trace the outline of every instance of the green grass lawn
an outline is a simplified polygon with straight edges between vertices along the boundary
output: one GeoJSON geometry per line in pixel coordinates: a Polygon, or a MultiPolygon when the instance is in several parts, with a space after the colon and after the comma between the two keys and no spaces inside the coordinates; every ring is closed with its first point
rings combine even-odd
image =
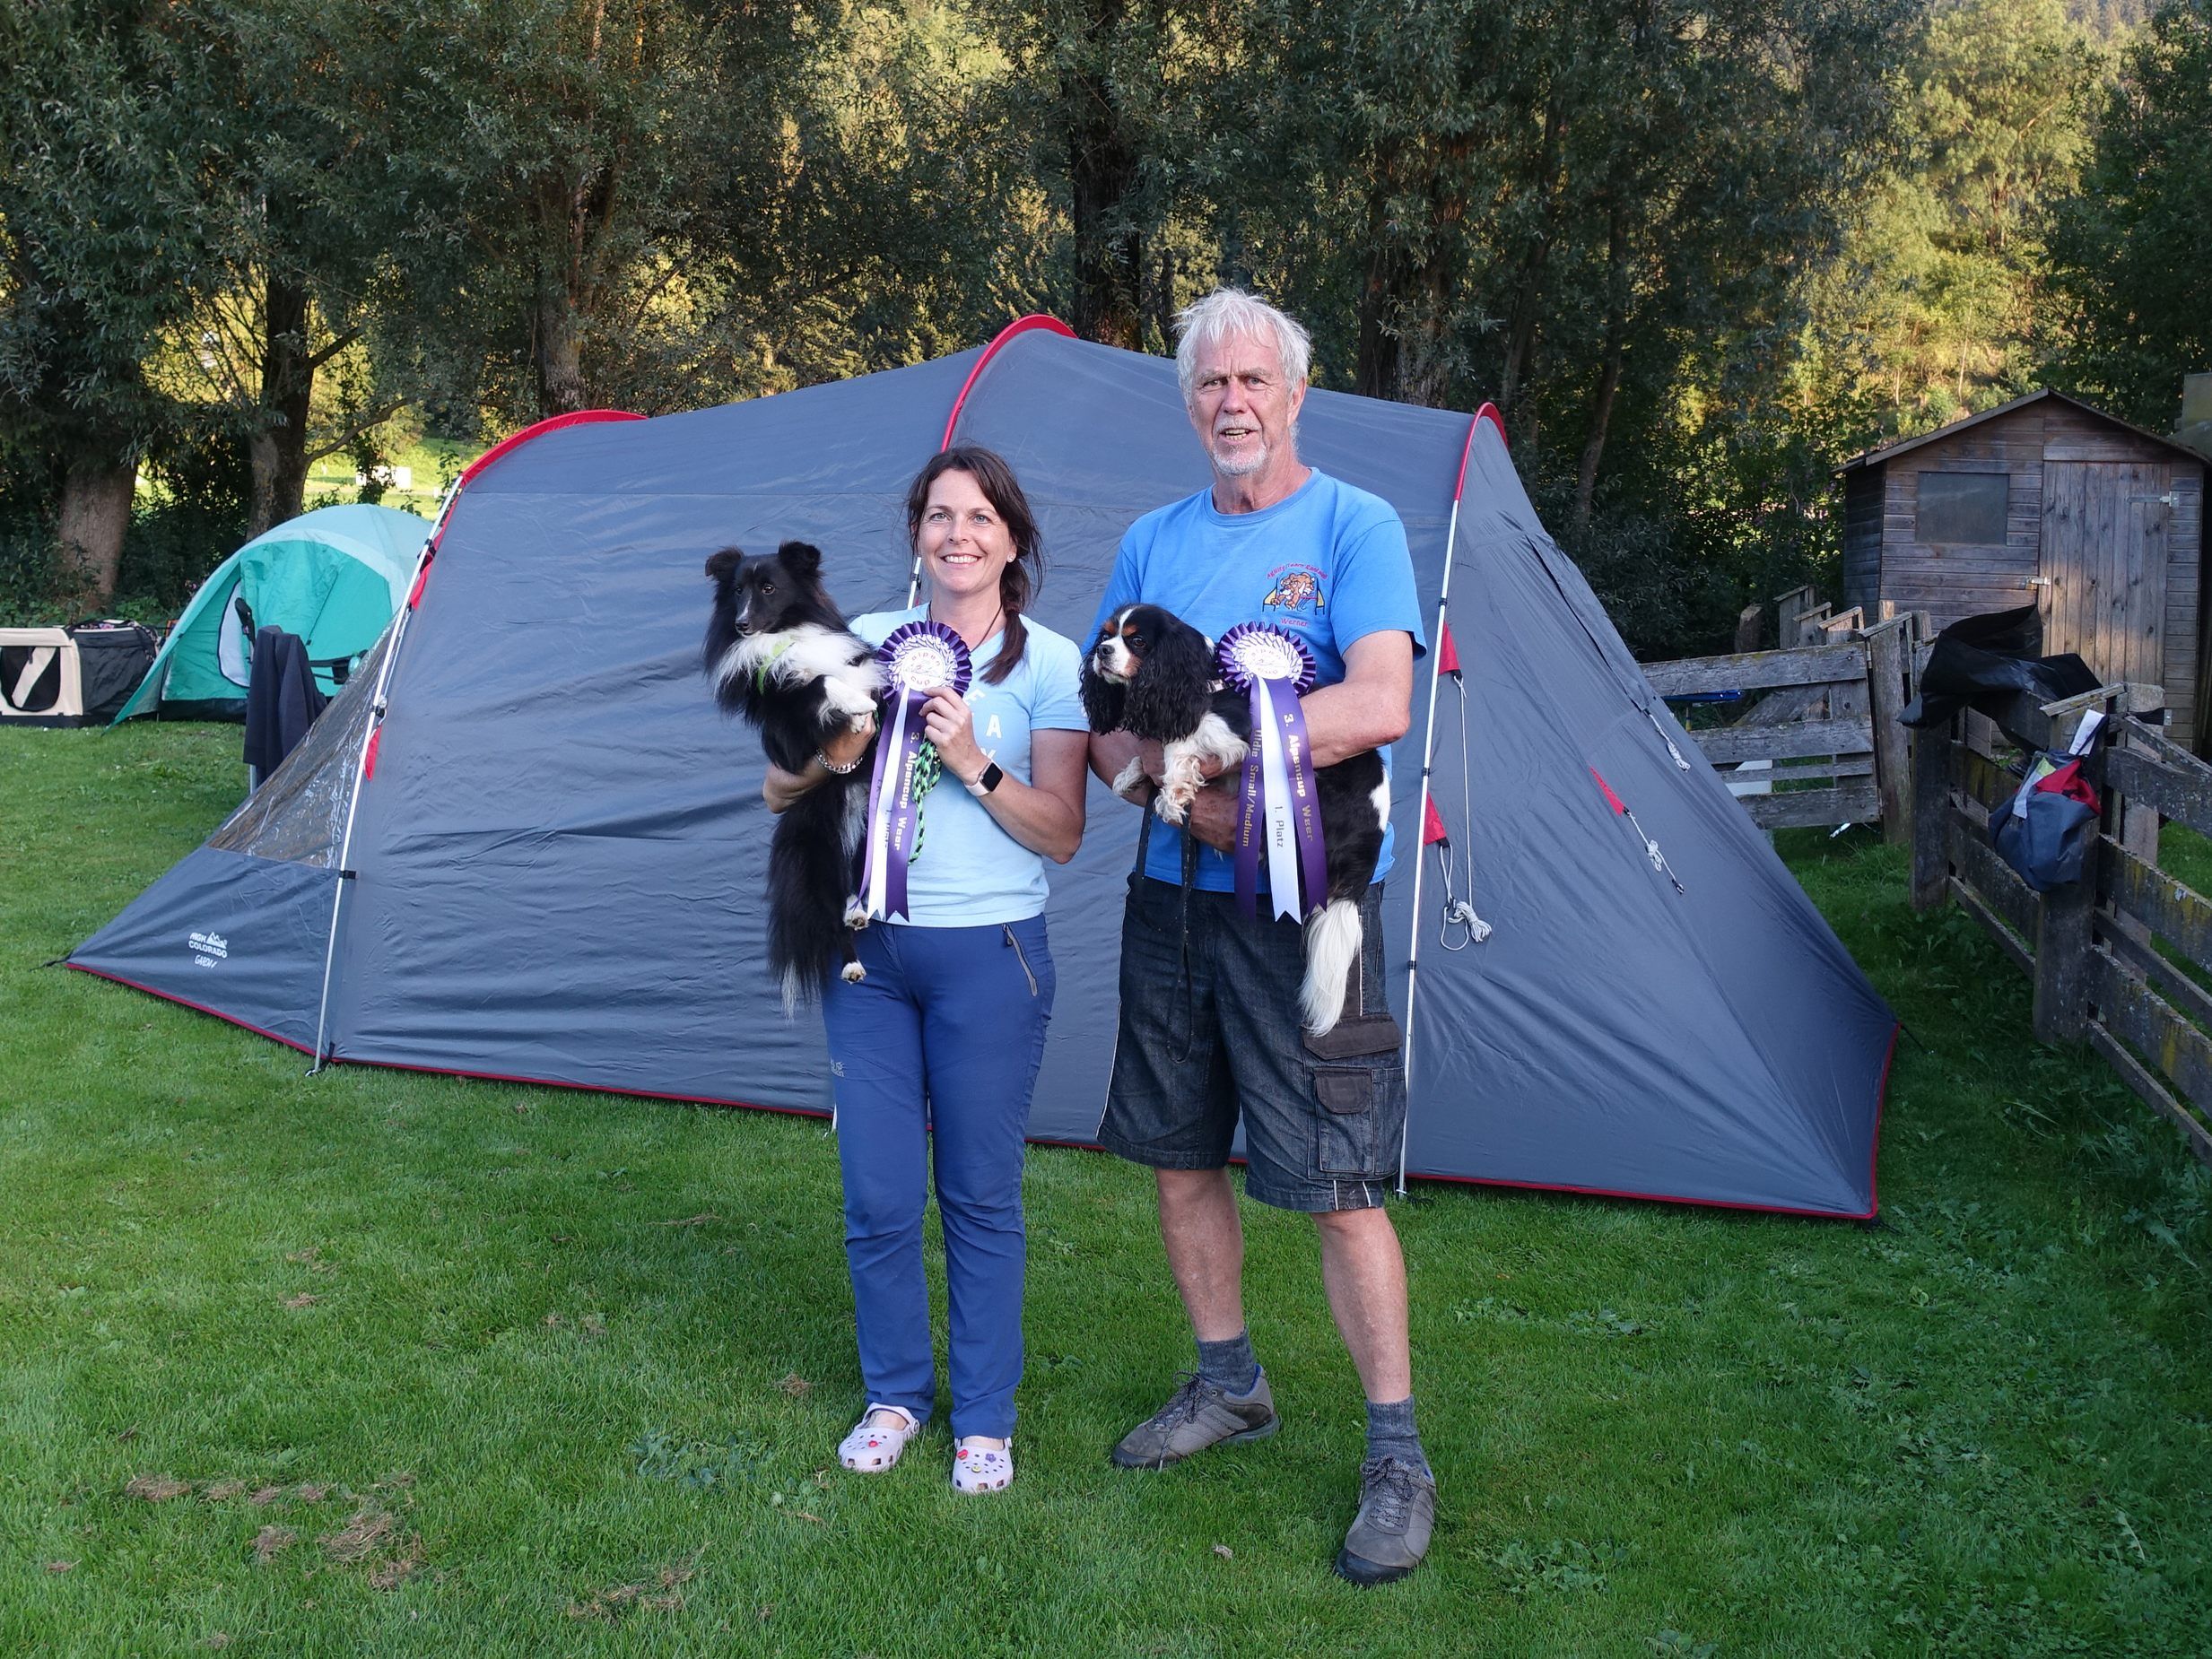
{"type": "MultiPolygon", "coordinates": [[[[473,443],[424,437],[391,457],[393,465],[409,469],[410,488],[388,487],[379,498],[382,505],[414,513],[427,519],[434,517],[446,486],[491,443],[473,443]]],[[[309,469],[303,498],[307,508],[351,503],[360,499],[354,464],[349,454],[338,453],[314,463],[309,469]]]]}
{"type": "Polygon", "coordinates": [[[832,1147],[818,1122],[361,1069],[303,1078],[301,1056],[206,1017],[41,963],[72,947],[213,828],[241,787],[237,728],[139,725],[118,733],[0,733],[0,1653],[998,1655],[2202,1653],[2212,1639],[2212,1181],[2092,1056],[2032,1045],[2025,983],[1961,915],[1912,916],[1902,859],[1866,837],[1783,838],[1793,866],[1912,1029],[1892,1077],[1874,1227],[1434,1186],[1394,1207],[1412,1268],[1417,1387],[1443,1504],[1430,1566],[1399,1586],[1358,1593],[1326,1571],[1352,1506],[1362,1426],[1354,1377],[1326,1319],[1308,1223],[1248,1208],[1253,1329],[1287,1420],[1276,1438],[1159,1475],[1115,1472],[1103,1452],[1190,1359],[1140,1172],[1099,1154],[1040,1149],[1030,1157],[1031,1282],[1019,1483],[1006,1498],[956,1499],[941,1425],[887,1478],[845,1476],[831,1455],[859,1403],[832,1147]]]}

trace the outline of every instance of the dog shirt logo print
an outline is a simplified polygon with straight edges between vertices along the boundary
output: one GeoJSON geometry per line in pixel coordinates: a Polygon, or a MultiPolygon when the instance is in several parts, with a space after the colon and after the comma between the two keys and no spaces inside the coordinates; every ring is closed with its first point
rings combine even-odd
{"type": "Polygon", "coordinates": [[[1281,566],[1270,573],[1270,587],[1261,601],[1263,609],[1280,612],[1287,615],[1309,610],[1317,613],[1325,608],[1320,571],[1310,565],[1281,566]]]}

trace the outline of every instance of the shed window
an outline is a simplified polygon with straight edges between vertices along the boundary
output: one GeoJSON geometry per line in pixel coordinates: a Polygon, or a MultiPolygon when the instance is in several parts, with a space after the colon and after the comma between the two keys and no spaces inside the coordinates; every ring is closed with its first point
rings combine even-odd
{"type": "Polygon", "coordinates": [[[1922,472],[1919,473],[1915,540],[1924,544],[1964,544],[2000,546],[2006,543],[2009,478],[2007,473],[1922,472]]]}

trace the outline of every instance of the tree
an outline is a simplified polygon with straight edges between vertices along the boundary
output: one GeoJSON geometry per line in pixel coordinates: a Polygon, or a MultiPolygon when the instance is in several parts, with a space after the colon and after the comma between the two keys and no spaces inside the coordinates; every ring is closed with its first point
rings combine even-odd
{"type": "Polygon", "coordinates": [[[103,601],[113,593],[132,510],[137,461],[148,443],[178,412],[148,377],[145,366],[206,274],[211,256],[201,236],[207,145],[192,116],[201,85],[196,64],[177,57],[157,26],[161,7],[126,3],[15,7],[0,12],[0,47],[12,68],[0,90],[0,411],[16,444],[35,443],[60,459],[57,534],[65,558],[79,563],[91,598],[103,601]]]}
{"type": "Polygon", "coordinates": [[[2097,123],[2094,156],[2077,195],[2055,211],[2047,306],[2055,378],[2129,418],[2163,430],[2172,422],[2180,375],[2212,366],[2212,15],[2203,0],[2167,0],[2124,56],[2121,74],[2097,123]]]}
{"type": "Polygon", "coordinates": [[[1690,374],[1711,369],[1708,343],[1722,338],[1772,364],[1793,333],[1806,272],[1827,255],[1884,122],[1878,76],[1902,34],[1903,0],[1734,0],[1697,7],[1674,0],[1436,0],[1411,6],[1275,0],[1266,58],[1283,65],[1269,148],[1299,160],[1299,185],[1252,207],[1280,225],[1281,282],[1326,316],[1347,291],[1359,294],[1350,380],[1363,391],[1427,401],[1501,399],[1530,464],[1554,474],[1570,456],[1569,529],[1589,526],[1616,422],[1629,407],[1644,429],[1670,418],[1690,374]]]}
{"type": "Polygon", "coordinates": [[[404,400],[376,397],[359,372],[347,378],[346,397],[317,399],[318,376],[363,340],[376,315],[402,309],[410,263],[394,256],[421,207],[424,147],[447,142],[435,129],[408,127],[388,95],[394,83],[405,84],[434,42],[363,27],[367,13],[300,0],[179,0],[160,17],[178,56],[200,65],[201,83],[192,116],[212,162],[200,191],[205,204],[201,233],[213,256],[163,366],[179,394],[217,411],[247,447],[251,482],[247,528],[253,534],[301,511],[308,469],[316,459],[350,447],[404,400]],[[316,427],[318,404],[338,417],[316,427]]]}
{"type": "Polygon", "coordinates": [[[1232,64],[1242,44],[1243,4],[1231,0],[980,0],[975,16],[1009,65],[988,96],[1008,131],[1025,136],[1018,152],[1022,167],[1049,191],[1055,211],[1056,290],[1078,335],[1131,350],[1169,349],[1179,277],[1195,251],[1204,274],[1220,246],[1217,225],[1177,225],[1178,214],[1205,208],[1195,179],[1211,138],[1235,119],[1232,64]]]}
{"type": "Polygon", "coordinates": [[[2048,208],[2073,190],[2089,152],[2089,119],[2108,65],[2104,53],[2056,0],[1964,0],[1931,14],[1891,83],[1898,117],[1894,150],[1851,221],[1841,257],[1816,281],[1813,323],[1824,402],[1843,409],[1863,437],[1938,424],[2023,391],[2033,377],[2033,303],[2048,208]]]}

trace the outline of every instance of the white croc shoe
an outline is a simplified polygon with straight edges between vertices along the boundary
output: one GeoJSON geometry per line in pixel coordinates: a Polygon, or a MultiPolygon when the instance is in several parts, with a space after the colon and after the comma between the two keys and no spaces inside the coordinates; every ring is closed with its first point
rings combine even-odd
{"type": "Polygon", "coordinates": [[[872,1403],[853,1429],[838,1446],[839,1462],[845,1469],[863,1472],[883,1472],[897,1464],[909,1441],[920,1431],[920,1422],[910,1412],[897,1406],[872,1403]]]}
{"type": "Polygon", "coordinates": [[[978,1446],[969,1438],[962,1438],[956,1444],[951,1481],[955,1491],[964,1494],[980,1494],[1001,1491],[1009,1487],[1014,1477],[1011,1439],[1002,1447],[978,1446]]]}

